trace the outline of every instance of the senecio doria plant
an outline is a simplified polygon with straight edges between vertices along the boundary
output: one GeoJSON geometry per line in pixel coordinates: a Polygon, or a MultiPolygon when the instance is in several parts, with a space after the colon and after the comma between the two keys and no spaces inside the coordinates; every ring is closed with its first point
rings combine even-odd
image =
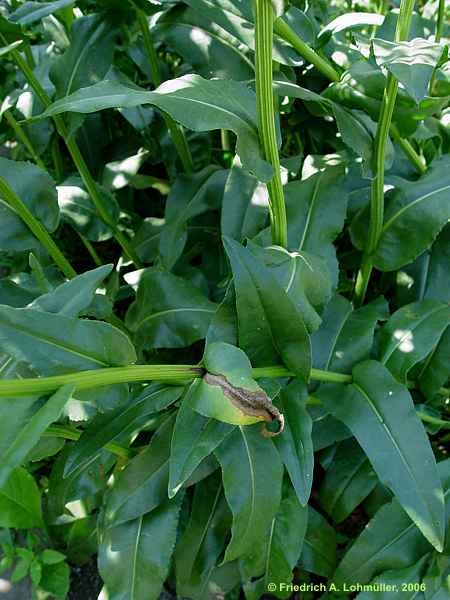
{"type": "MultiPolygon", "coordinates": [[[[303,599],[449,598],[450,550],[449,367],[450,345],[450,69],[446,2],[377,2],[277,0],[66,0],[30,2],[4,0],[0,4],[0,258],[0,567],[13,583],[29,575],[32,597],[67,597],[71,567],[97,564],[104,589],[92,589],[92,596],[112,600],[154,600],[164,591],[181,599],[287,597],[299,589],[303,599]]],[[[71,598],[87,596],[72,587],[71,598]]]]}

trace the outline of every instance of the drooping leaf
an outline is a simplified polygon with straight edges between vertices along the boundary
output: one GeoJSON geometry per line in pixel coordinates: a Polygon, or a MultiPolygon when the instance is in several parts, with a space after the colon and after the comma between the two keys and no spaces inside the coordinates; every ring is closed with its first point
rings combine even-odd
{"type": "MultiPolygon", "coordinates": [[[[430,246],[437,235],[450,218],[450,210],[448,201],[448,192],[450,188],[450,161],[448,156],[444,156],[435,161],[423,176],[416,181],[410,182],[396,178],[391,178],[395,186],[394,190],[388,194],[383,229],[376,249],[373,256],[373,263],[376,268],[382,271],[390,271],[395,270],[407,264],[413,260],[430,246]],[[414,230],[414,237],[409,233],[414,230]]],[[[351,227],[352,240],[358,248],[362,249],[366,238],[368,209],[364,209],[355,218],[351,227]]]]}
{"type": "Polygon", "coordinates": [[[271,273],[269,269],[248,250],[229,238],[225,238],[224,243],[232,267],[236,297],[240,346],[244,349],[254,366],[260,366],[276,363],[281,358],[289,369],[306,379],[309,377],[310,363],[310,346],[309,337],[301,313],[271,273]]]}
{"type": "Polygon", "coordinates": [[[119,600],[158,600],[168,572],[171,558],[175,543],[181,500],[181,496],[167,501],[150,513],[139,518],[108,529],[104,532],[99,549],[99,571],[105,583],[105,587],[110,598],[119,600]]]}
{"type": "Polygon", "coordinates": [[[392,490],[404,509],[426,538],[440,551],[442,548],[445,531],[444,516],[444,498],[436,467],[435,459],[428,438],[421,422],[417,415],[408,390],[396,381],[385,367],[375,361],[366,361],[353,368],[353,383],[345,388],[341,386],[327,386],[321,396],[331,413],[347,425],[363,448],[379,478],[386,486],[392,490]],[[424,463],[427,467],[424,471],[424,463]]]}
{"type": "Polygon", "coordinates": [[[237,427],[222,443],[215,452],[222,469],[225,496],[233,514],[232,537],[225,553],[225,561],[231,561],[252,551],[252,545],[265,535],[279,507],[281,498],[282,465],[272,440],[261,436],[257,426],[251,427],[237,427]],[[266,484],[270,480],[270,487],[266,484]]]}
{"type": "Polygon", "coordinates": [[[188,75],[162,84],[155,92],[149,92],[137,87],[126,86],[116,81],[105,80],[77,91],[53,103],[40,117],[46,117],[68,112],[88,113],[111,108],[135,107],[144,104],[151,104],[170,114],[177,122],[194,131],[209,131],[217,129],[231,129],[238,137],[236,149],[246,169],[253,173],[262,181],[269,181],[273,175],[271,167],[261,159],[257,130],[256,99],[254,92],[240,82],[221,80],[206,80],[197,75],[188,75]]]}
{"type": "Polygon", "coordinates": [[[403,85],[408,93],[417,103],[428,95],[429,85],[434,70],[446,49],[439,44],[425,39],[415,38],[410,41],[403,41],[394,43],[384,39],[376,38],[372,40],[373,51],[378,65],[384,67],[393,74],[396,79],[403,85]]]}
{"type": "Polygon", "coordinates": [[[314,453],[311,434],[312,428],[312,421],[305,404],[308,396],[306,385],[299,380],[294,380],[287,388],[283,389],[278,404],[285,420],[285,430],[282,435],[276,437],[274,441],[282,459],[301,505],[306,505],[310,496],[313,478],[314,462],[314,453]]]}
{"type": "Polygon", "coordinates": [[[216,305],[205,297],[198,287],[186,280],[167,272],[160,271],[154,268],[147,268],[140,275],[136,300],[129,308],[126,317],[126,323],[130,330],[137,333],[140,339],[145,338],[146,346],[152,348],[177,348],[190,345],[196,341],[205,337],[210,320],[216,309],[216,305]]]}
{"type": "Polygon", "coordinates": [[[136,356],[134,348],[126,335],[111,325],[102,322],[77,319],[26,308],[18,309],[0,305],[0,339],[5,350],[15,358],[30,363],[41,375],[54,375],[76,370],[95,369],[110,366],[123,366],[135,362],[136,356]]]}
{"type": "MultiPolygon", "coordinates": [[[[35,413],[32,417],[21,429],[19,433],[5,451],[0,454],[0,488],[4,485],[7,479],[15,468],[23,462],[29,452],[36,444],[41,436],[50,424],[58,419],[64,407],[75,389],[73,385],[65,385],[48,399],[35,413]]],[[[14,412],[14,405],[10,408],[14,412]]]]}
{"type": "Polygon", "coordinates": [[[37,485],[33,477],[23,467],[16,467],[9,476],[7,480],[0,488],[0,527],[20,529],[26,529],[42,526],[41,496],[37,485]]]}
{"type": "Polygon", "coordinates": [[[211,454],[234,430],[233,426],[215,419],[204,417],[190,407],[191,396],[195,393],[200,381],[192,383],[184,398],[178,411],[171,444],[170,469],[168,492],[169,497],[173,497],[179,490],[185,481],[189,478],[201,461],[211,454]]]}
{"type": "Polygon", "coordinates": [[[432,300],[423,300],[423,301],[407,305],[395,312],[381,330],[379,344],[380,360],[393,374],[398,380],[405,384],[409,370],[429,354],[437,344],[443,332],[450,324],[450,310],[448,306],[432,300]]]}
{"type": "Polygon", "coordinates": [[[338,523],[346,519],[353,511],[370,493],[377,483],[377,478],[365,454],[359,445],[351,438],[340,443],[332,462],[321,485],[319,492],[320,506],[338,523]]]}

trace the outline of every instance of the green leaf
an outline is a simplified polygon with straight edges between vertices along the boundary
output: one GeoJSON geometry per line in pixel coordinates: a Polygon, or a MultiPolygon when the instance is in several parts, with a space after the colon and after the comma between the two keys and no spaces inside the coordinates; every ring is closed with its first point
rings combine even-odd
{"type": "Polygon", "coordinates": [[[213,452],[234,429],[235,427],[212,418],[207,418],[192,409],[190,405],[191,398],[200,382],[196,380],[190,387],[182,401],[180,408],[178,412],[171,444],[169,485],[168,490],[169,497],[173,497],[202,461],[213,452]]]}
{"type": "Polygon", "coordinates": [[[209,210],[213,210],[219,208],[227,172],[211,165],[192,176],[181,175],[174,183],[167,199],[165,209],[165,224],[160,235],[159,249],[162,263],[167,270],[172,269],[176,262],[180,258],[187,240],[187,225],[189,220],[209,210]]]}
{"type": "MultiPolygon", "coordinates": [[[[59,212],[54,181],[46,172],[31,163],[12,161],[0,157],[0,173],[15,193],[22,201],[38,221],[50,232],[56,231],[59,221],[59,212]]],[[[40,248],[40,244],[15,212],[0,198],[0,220],[2,224],[0,235],[0,249],[7,251],[16,251],[40,248]]]]}
{"type": "Polygon", "coordinates": [[[178,348],[187,346],[205,337],[210,320],[217,306],[205,297],[198,287],[186,280],[167,272],[160,271],[154,268],[149,268],[139,272],[139,281],[136,300],[129,308],[126,317],[126,324],[129,329],[137,334],[139,339],[145,339],[146,346],[150,348],[178,348]]]}
{"type": "Polygon", "coordinates": [[[379,350],[380,360],[400,382],[406,384],[408,373],[412,367],[428,355],[438,343],[444,331],[450,323],[450,310],[448,306],[432,300],[425,300],[402,307],[394,313],[387,323],[381,329],[379,341],[379,350]]]}
{"type": "MultiPolygon", "coordinates": [[[[208,20],[224,29],[252,50],[255,51],[255,29],[253,18],[252,4],[251,0],[222,0],[219,2],[213,2],[210,0],[187,0],[187,4],[208,20]]],[[[279,63],[291,65],[300,65],[304,62],[293,49],[275,34],[273,48],[273,59],[279,63]]],[[[279,0],[274,1],[280,4],[279,0]]]]}
{"type": "Polygon", "coordinates": [[[72,448],[66,462],[64,476],[68,477],[74,473],[85,468],[99,457],[104,447],[109,443],[125,439],[133,433],[144,427],[153,415],[165,409],[178,400],[184,389],[178,386],[168,387],[157,386],[148,387],[138,398],[126,406],[120,406],[113,410],[97,416],[91,421],[76,444],[72,448]]]}
{"type": "Polygon", "coordinates": [[[8,54],[12,51],[17,49],[23,44],[23,40],[19,39],[6,46],[0,47],[0,57],[4,56],[8,54]]]}
{"type": "Polygon", "coordinates": [[[16,467],[12,472],[5,483],[0,487],[0,527],[20,529],[26,529],[42,526],[41,496],[37,485],[34,479],[26,470],[21,467],[16,467]]]}
{"type": "Polygon", "coordinates": [[[372,580],[375,575],[386,570],[403,569],[415,563],[432,548],[403,510],[398,501],[394,500],[382,506],[350,547],[339,564],[333,577],[333,582],[337,585],[356,583],[364,584],[372,580]]]}
{"type": "Polygon", "coordinates": [[[322,324],[318,331],[313,334],[311,339],[312,343],[313,363],[316,368],[346,373],[350,373],[354,365],[368,358],[373,344],[374,330],[378,320],[388,319],[389,314],[388,303],[381,297],[366,305],[354,311],[350,302],[342,296],[336,295],[325,308],[322,324]]]}
{"type": "Polygon", "coordinates": [[[244,349],[254,366],[265,366],[276,363],[280,357],[289,369],[308,380],[311,365],[309,337],[301,313],[271,273],[269,269],[248,250],[233,240],[225,238],[224,243],[233,271],[239,330],[239,345],[244,349]]]}
{"type": "Polygon", "coordinates": [[[325,577],[330,577],[334,570],[336,563],[336,532],[321,515],[310,506],[308,508],[308,525],[304,542],[302,554],[299,563],[300,567],[309,572],[325,577]]]}
{"type": "Polygon", "coordinates": [[[102,322],[77,319],[30,309],[17,309],[6,306],[0,306],[0,338],[6,351],[18,360],[22,360],[29,363],[42,375],[56,375],[76,370],[95,369],[110,366],[121,366],[133,363],[136,359],[135,350],[127,336],[113,326],[102,322]]]}
{"type": "Polygon", "coordinates": [[[284,187],[287,212],[289,248],[307,252],[321,257],[326,261],[332,277],[333,285],[337,284],[338,269],[335,249],[332,243],[343,229],[347,206],[347,194],[343,188],[343,181],[344,169],[340,166],[327,168],[314,174],[307,178],[289,183],[284,187]],[[302,197],[302,202],[297,201],[302,197]]]}
{"type": "Polygon", "coordinates": [[[222,469],[225,496],[233,514],[232,537],[225,553],[225,563],[252,552],[253,545],[266,533],[279,507],[281,498],[282,465],[271,439],[265,438],[261,435],[257,427],[237,427],[222,443],[215,452],[222,469]]]}
{"type": "MultiPolygon", "coordinates": [[[[430,246],[437,235],[450,218],[450,206],[448,202],[448,193],[450,189],[450,156],[443,156],[432,164],[425,174],[416,181],[411,182],[398,178],[391,178],[391,182],[395,185],[395,189],[388,194],[383,228],[378,245],[373,256],[373,263],[376,268],[382,271],[389,271],[396,270],[413,260],[430,246]]],[[[367,233],[368,208],[363,210],[355,217],[351,227],[352,240],[359,249],[363,248],[367,233]]]]}
{"type": "Polygon", "coordinates": [[[444,53],[448,53],[447,49],[441,45],[425,39],[417,38],[410,41],[392,42],[383,39],[375,38],[371,42],[377,64],[386,68],[401,83],[412,98],[418,103],[428,95],[430,81],[434,70],[444,53]]]}
{"type": "Polygon", "coordinates": [[[301,505],[292,486],[286,485],[279,509],[271,524],[269,535],[264,545],[264,573],[262,577],[244,586],[247,600],[256,600],[268,591],[268,583],[275,583],[279,592],[274,594],[280,598],[287,598],[291,596],[291,591],[282,591],[282,583],[287,587],[293,580],[293,571],[299,559],[301,554],[307,527],[308,513],[307,507],[301,505]]]}
{"type": "Polygon", "coordinates": [[[45,402],[42,407],[37,410],[29,421],[23,425],[20,431],[16,436],[14,440],[5,451],[0,454],[0,487],[4,485],[13,470],[23,462],[27,455],[37,443],[49,425],[58,419],[64,407],[73,394],[75,387],[72,385],[67,385],[62,387],[45,402]]]}
{"type": "Polygon", "coordinates": [[[450,368],[448,362],[448,358],[450,354],[450,328],[446,328],[439,342],[426,362],[419,375],[419,387],[428,399],[432,399],[438,392],[440,387],[444,385],[450,376],[450,368]]]}
{"type": "Polygon", "coordinates": [[[167,496],[167,491],[169,472],[169,459],[170,445],[175,419],[173,415],[167,418],[153,435],[150,443],[145,450],[132,459],[116,478],[106,498],[105,515],[107,527],[114,527],[123,523],[137,518],[150,512],[163,503],[167,496]]]}
{"type": "Polygon", "coordinates": [[[358,28],[363,28],[368,25],[373,26],[381,26],[384,20],[384,15],[376,13],[362,12],[350,12],[348,13],[342,14],[330,21],[326,26],[322,28],[318,35],[318,40],[321,46],[327,43],[332,36],[343,31],[352,30],[358,28]]]}
{"type": "Polygon", "coordinates": [[[313,478],[314,462],[314,453],[311,435],[312,429],[312,420],[306,408],[306,401],[308,397],[307,386],[300,380],[295,380],[282,390],[278,405],[285,418],[285,431],[274,439],[275,444],[279,452],[301,505],[306,505],[310,496],[313,478]]]}
{"type": "Polygon", "coordinates": [[[93,300],[96,291],[103,281],[112,271],[113,265],[105,265],[93,270],[87,271],[60,285],[50,292],[39,297],[29,304],[29,308],[50,313],[56,313],[70,317],[77,317],[86,310],[93,300]]]}
{"type": "Polygon", "coordinates": [[[321,322],[320,316],[331,297],[331,281],[328,269],[324,260],[306,252],[289,252],[285,249],[280,247],[271,247],[263,249],[249,242],[248,247],[256,257],[262,260],[268,266],[288,295],[294,302],[302,316],[308,331],[312,332],[318,328],[321,322]]]}
{"type": "Polygon", "coordinates": [[[243,169],[240,159],[237,155],[233,162],[225,187],[223,196],[221,218],[221,229],[222,235],[230,237],[240,242],[247,238],[252,238],[264,227],[267,218],[269,202],[267,188],[254,177],[243,169]]]}
{"type": "Polygon", "coordinates": [[[102,80],[110,68],[113,56],[115,31],[109,22],[98,15],[93,14],[75,19],[71,32],[71,43],[68,49],[54,62],[50,71],[50,77],[56,88],[57,97],[62,98],[66,97],[80,89],[94,84],[102,80]]]}
{"type": "Polygon", "coordinates": [[[209,131],[217,129],[228,129],[234,132],[238,138],[236,148],[244,166],[262,181],[269,181],[274,174],[270,165],[261,159],[257,129],[256,100],[254,92],[240,82],[221,80],[206,80],[197,75],[187,75],[162,84],[154,93],[135,87],[127,86],[115,81],[106,80],[91,86],[83,88],[55,102],[39,116],[42,118],[66,112],[88,113],[115,107],[122,108],[151,104],[170,114],[175,120],[184,126],[195,131],[209,131]]]}
{"type": "Polygon", "coordinates": [[[171,558],[175,543],[179,513],[182,497],[181,493],[177,498],[167,501],[150,513],[137,519],[106,530],[103,535],[99,550],[99,571],[104,581],[108,597],[112,600],[158,600],[168,572],[171,558]]]}
{"type": "Polygon", "coordinates": [[[203,600],[211,588],[211,579],[214,575],[221,554],[225,546],[231,523],[231,514],[225,499],[221,482],[220,472],[217,472],[201,482],[195,487],[191,513],[186,528],[177,544],[174,556],[178,596],[186,597],[203,600]]]}
{"type": "Polygon", "coordinates": [[[42,565],[42,571],[40,583],[40,588],[45,591],[48,592],[57,598],[63,600],[66,598],[70,585],[70,570],[69,565],[65,562],[60,562],[55,564],[46,564],[42,565]]]}
{"type": "Polygon", "coordinates": [[[51,2],[39,2],[31,1],[25,2],[18,7],[9,17],[10,21],[24,25],[29,25],[36,21],[54,13],[55,12],[74,4],[75,0],[58,0],[51,2]]]}
{"type": "Polygon", "coordinates": [[[172,47],[190,64],[196,72],[205,77],[213,77],[243,81],[254,79],[254,69],[249,49],[244,46],[233,36],[214,22],[204,17],[201,12],[197,12],[188,7],[179,5],[166,12],[157,21],[153,29],[155,37],[172,47]]]}
{"type": "Polygon", "coordinates": [[[366,361],[353,368],[353,383],[345,388],[341,386],[327,386],[326,391],[321,396],[332,415],[344,422],[356,438],[364,450],[382,483],[392,490],[404,509],[427,539],[441,552],[445,531],[443,494],[436,467],[435,459],[428,438],[421,422],[417,415],[410,395],[406,388],[398,383],[384,366],[374,361],[366,361]]]}
{"type": "Polygon", "coordinates": [[[414,600],[418,593],[417,587],[422,578],[426,564],[428,561],[428,556],[424,556],[417,562],[411,566],[401,569],[394,569],[385,571],[376,577],[370,582],[374,589],[378,589],[382,591],[366,591],[360,593],[356,596],[357,600],[391,600],[392,593],[396,593],[396,597],[402,600],[414,600]],[[411,589],[408,591],[408,584],[411,584],[411,589]],[[400,592],[392,592],[393,589],[400,592]]]}
{"type": "Polygon", "coordinates": [[[55,550],[51,549],[44,549],[42,553],[40,554],[39,558],[43,564],[56,564],[61,562],[65,560],[65,555],[55,550]]]}
{"type": "Polygon", "coordinates": [[[330,466],[327,470],[319,491],[319,499],[320,505],[333,519],[337,523],[343,522],[370,493],[376,485],[378,480],[365,454],[353,437],[339,443],[336,453],[330,466]]]}
{"type": "MultiPolygon", "coordinates": [[[[61,219],[71,225],[80,233],[89,240],[97,242],[105,241],[111,238],[113,234],[111,227],[104,222],[98,215],[98,213],[88,193],[84,188],[81,179],[76,176],[71,176],[62,183],[57,186],[58,198],[58,202],[61,213],[61,219]]],[[[103,201],[104,207],[108,211],[111,222],[116,223],[119,217],[119,207],[114,196],[98,184],[96,184],[97,190],[103,201]]]]}

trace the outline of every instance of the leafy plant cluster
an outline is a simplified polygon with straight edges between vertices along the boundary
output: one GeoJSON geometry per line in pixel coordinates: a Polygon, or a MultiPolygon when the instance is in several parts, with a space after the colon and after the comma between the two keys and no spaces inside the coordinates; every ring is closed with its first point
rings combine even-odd
{"type": "Polygon", "coordinates": [[[444,1],[160,0],[4,1],[0,3],[0,457],[0,568],[16,581],[30,575],[34,597],[67,597],[71,565],[83,565],[97,555],[104,596],[112,600],[153,600],[164,590],[185,599],[291,597],[290,584],[324,584],[327,591],[305,591],[302,598],[440,599],[450,598],[450,475],[449,442],[450,270],[450,79],[448,11],[444,1]],[[368,583],[398,587],[398,593],[357,588],[368,583]]]}

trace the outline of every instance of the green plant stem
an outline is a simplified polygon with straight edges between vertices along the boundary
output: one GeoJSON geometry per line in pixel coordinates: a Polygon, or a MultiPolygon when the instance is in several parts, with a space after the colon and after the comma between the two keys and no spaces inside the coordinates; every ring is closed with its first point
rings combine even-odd
{"type": "Polygon", "coordinates": [[[76,272],[55,243],[45,228],[34,216],[27,207],[11,188],[4,178],[0,177],[0,194],[8,205],[20,218],[44,247],[57,265],[67,278],[71,278],[77,275],[76,272]]]}
{"type": "MultiPolygon", "coordinates": [[[[202,375],[204,371],[201,367],[190,365],[132,365],[125,367],[114,367],[95,370],[82,371],[54,376],[22,379],[0,380],[0,397],[50,393],[67,384],[73,384],[78,391],[122,383],[134,383],[152,381],[183,385],[202,375]]],[[[348,384],[352,382],[352,375],[333,372],[312,368],[310,376],[311,380],[332,383],[348,384]]],[[[264,378],[292,377],[296,375],[283,366],[270,366],[252,369],[252,376],[257,379],[264,378]]],[[[442,387],[438,392],[444,396],[450,396],[450,390],[442,387]]],[[[408,382],[407,386],[411,389],[417,388],[415,382],[408,382]]]]}
{"type": "Polygon", "coordinates": [[[9,110],[4,113],[4,117],[13,130],[17,137],[22,143],[26,148],[36,164],[41,168],[45,170],[46,168],[44,163],[36,151],[30,139],[18,121],[17,121],[9,110]]]}
{"type": "Polygon", "coordinates": [[[325,77],[331,81],[337,82],[341,77],[330,61],[322,57],[300,38],[294,30],[280,17],[274,21],[274,32],[287,42],[309,63],[315,66],[325,77]]]}
{"type": "Polygon", "coordinates": [[[96,265],[99,267],[103,265],[103,261],[101,259],[90,241],[78,231],[74,228],[74,230],[78,235],[81,241],[85,247],[96,265]]]}
{"type": "MultiPolygon", "coordinates": [[[[189,174],[193,172],[193,161],[183,128],[177,123],[173,119],[169,114],[163,112],[163,117],[166,125],[170,133],[176,149],[183,166],[185,172],[189,174]]],[[[147,58],[154,85],[158,87],[162,82],[156,51],[151,36],[149,26],[145,13],[138,8],[136,11],[138,23],[142,34],[147,58]]]]}
{"type": "Polygon", "coordinates": [[[443,33],[444,28],[445,6],[445,0],[439,0],[437,20],[436,26],[435,37],[435,42],[438,43],[441,41],[443,33]]]}
{"type": "MultiPolygon", "coordinates": [[[[43,433],[43,437],[53,437],[66,439],[76,441],[80,438],[83,432],[72,427],[57,425],[52,425],[43,433]]],[[[125,459],[129,459],[133,457],[134,453],[131,449],[120,446],[114,443],[109,443],[105,445],[105,449],[118,456],[125,459]]]]}
{"type": "Polygon", "coordinates": [[[450,421],[446,421],[432,416],[425,413],[421,411],[417,411],[417,415],[419,416],[422,421],[435,425],[442,427],[440,428],[450,429],[450,421]]]}
{"type": "MultiPolygon", "coordinates": [[[[65,143],[81,177],[88,193],[97,210],[100,217],[114,231],[114,236],[122,248],[129,259],[139,268],[142,266],[137,254],[130,243],[113,222],[97,188],[94,180],[85,161],[73,136],[70,135],[63,119],[60,115],[55,115],[53,118],[57,131],[65,143]]],[[[12,50],[11,54],[15,63],[22,72],[34,92],[47,109],[51,104],[51,100],[35,76],[32,70],[17,50],[12,50]]],[[[0,38],[4,43],[5,39],[0,33],[0,38]]]]}
{"type": "Polygon", "coordinates": [[[274,17],[272,5],[270,0],[256,0],[256,9],[255,13],[256,27],[255,61],[256,73],[256,90],[260,140],[262,145],[264,157],[271,165],[274,171],[274,176],[267,186],[269,192],[272,239],[272,243],[283,247],[287,247],[287,224],[285,202],[281,177],[280,162],[277,144],[275,122],[275,115],[273,91],[273,69],[272,58],[273,36],[273,23],[274,17]]]}
{"type": "MultiPolygon", "coordinates": [[[[362,264],[356,280],[353,302],[356,308],[363,304],[373,267],[372,257],[378,245],[383,226],[384,218],[385,153],[398,91],[398,82],[392,74],[388,72],[374,144],[374,152],[375,158],[373,167],[374,175],[372,182],[371,190],[370,220],[367,244],[363,255],[362,264]]],[[[399,42],[407,39],[414,6],[414,0],[402,0],[396,30],[395,41],[399,42]]]]}
{"type": "Polygon", "coordinates": [[[427,167],[425,161],[416,151],[411,144],[407,139],[401,137],[396,125],[392,123],[390,129],[390,134],[393,140],[396,141],[412,164],[415,166],[418,171],[422,174],[426,173],[427,167]]]}

